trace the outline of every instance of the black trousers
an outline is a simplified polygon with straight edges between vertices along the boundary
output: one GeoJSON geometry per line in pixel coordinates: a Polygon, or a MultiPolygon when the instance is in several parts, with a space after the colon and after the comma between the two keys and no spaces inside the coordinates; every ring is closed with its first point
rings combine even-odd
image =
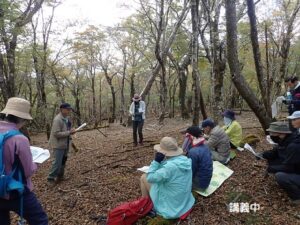
{"type": "Polygon", "coordinates": [[[143,141],[143,135],[142,131],[144,123],[144,120],[140,121],[133,121],[133,136],[134,144],[137,144],[138,143],[137,138],[137,132],[139,136],[139,143],[142,143],[143,141]]]}
{"type": "Polygon", "coordinates": [[[300,198],[300,174],[296,174],[281,172],[277,172],[275,175],[276,180],[279,185],[286,191],[289,197],[293,200],[299,200],[300,198]]]}

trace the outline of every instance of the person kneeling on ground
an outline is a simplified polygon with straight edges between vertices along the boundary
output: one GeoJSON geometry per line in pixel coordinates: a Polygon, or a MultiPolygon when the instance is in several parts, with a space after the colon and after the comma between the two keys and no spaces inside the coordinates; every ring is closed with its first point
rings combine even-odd
{"type": "Polygon", "coordinates": [[[268,161],[268,165],[267,172],[270,173],[275,173],[281,171],[284,166],[284,165],[281,164],[286,160],[287,156],[287,150],[286,150],[289,144],[291,144],[294,138],[294,135],[292,135],[292,131],[290,130],[288,122],[273,122],[267,130],[270,134],[270,137],[274,143],[276,143],[272,150],[266,151],[260,154],[259,154],[262,158],[267,160],[268,161]]]}
{"type": "Polygon", "coordinates": [[[242,140],[242,128],[240,124],[236,121],[234,112],[230,110],[227,110],[222,113],[222,114],[224,118],[224,123],[225,125],[221,128],[223,128],[225,132],[228,136],[230,140],[230,144],[231,148],[235,149],[240,146],[240,144],[242,140]]]}
{"type": "Polygon", "coordinates": [[[171,137],[165,137],[161,139],[160,144],[154,146],[154,150],[156,150],[155,158],[151,163],[149,170],[147,174],[142,175],[141,180],[141,186],[142,196],[150,196],[154,206],[156,213],[166,219],[174,219],[178,218],[190,210],[194,204],[195,200],[191,192],[192,186],[192,163],[190,159],[183,155],[183,150],[177,145],[177,141],[171,137]]]}
{"type": "Polygon", "coordinates": [[[208,147],[204,144],[205,140],[202,135],[203,135],[201,129],[197,126],[190,126],[186,131],[186,136],[183,145],[183,149],[187,154],[187,158],[191,158],[192,162],[193,182],[193,189],[197,189],[203,192],[209,185],[211,180],[213,169],[213,162],[211,157],[211,153],[208,147]]]}
{"type": "MultiPolygon", "coordinates": [[[[286,151],[287,151],[286,158],[282,163],[281,171],[275,174],[275,178],[278,184],[286,191],[288,195],[291,199],[294,204],[300,205],[300,134],[296,133],[294,138],[291,143],[287,146],[286,151]]],[[[295,111],[292,115],[286,118],[291,119],[292,126],[298,130],[300,127],[300,111],[295,111]]]]}
{"type": "Polygon", "coordinates": [[[228,136],[225,132],[220,126],[216,126],[213,120],[209,119],[207,119],[202,122],[202,127],[205,134],[209,136],[207,141],[206,142],[212,154],[212,159],[220,162],[224,164],[228,163],[230,159],[230,141],[228,136]]]}

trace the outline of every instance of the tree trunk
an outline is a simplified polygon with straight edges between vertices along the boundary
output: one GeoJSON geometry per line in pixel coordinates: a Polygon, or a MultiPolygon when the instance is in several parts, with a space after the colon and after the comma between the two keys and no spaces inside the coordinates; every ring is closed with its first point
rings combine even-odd
{"type": "MultiPolygon", "coordinates": [[[[161,50],[160,54],[162,55],[160,56],[163,61],[165,61],[167,54],[169,51],[173,42],[174,42],[177,32],[182,23],[186,17],[189,9],[188,6],[188,0],[184,0],[183,8],[178,18],[178,20],[174,26],[173,30],[172,30],[166,43],[161,50]]],[[[152,69],[150,77],[147,82],[142,92],[141,91],[141,95],[143,98],[144,99],[151,89],[152,85],[155,80],[156,77],[159,73],[161,69],[161,64],[157,62],[154,68],[152,69]]]]}
{"type": "Polygon", "coordinates": [[[125,121],[125,98],[124,94],[125,82],[126,73],[127,65],[127,54],[125,50],[123,49],[122,48],[123,58],[123,69],[122,74],[121,87],[121,91],[120,96],[121,94],[121,100],[120,105],[121,103],[120,114],[121,112],[120,119],[120,124],[123,124],[125,121]]]}
{"type": "Polygon", "coordinates": [[[219,33],[219,25],[220,11],[222,4],[222,2],[218,0],[214,1],[202,0],[203,9],[204,9],[204,14],[207,24],[203,28],[199,27],[201,30],[201,34],[200,36],[206,53],[206,57],[211,65],[211,82],[212,86],[211,90],[212,106],[212,117],[215,121],[219,120],[221,113],[224,108],[224,101],[222,92],[223,86],[223,82],[226,66],[226,59],[224,56],[225,52],[224,43],[220,42],[219,33]],[[205,34],[206,27],[209,27],[210,45],[208,45],[205,34]]]}
{"type": "Polygon", "coordinates": [[[198,125],[200,120],[199,116],[200,108],[200,81],[198,67],[198,45],[199,47],[198,38],[199,34],[198,29],[198,23],[199,19],[198,16],[199,0],[192,0],[191,3],[191,9],[192,29],[192,56],[191,60],[192,72],[193,83],[194,93],[194,99],[193,120],[193,125],[198,125]]]}
{"type": "Polygon", "coordinates": [[[286,29],[286,33],[283,33],[282,42],[280,49],[281,62],[280,65],[279,78],[277,79],[276,80],[274,85],[275,95],[276,96],[280,95],[281,91],[282,81],[287,75],[287,72],[288,56],[289,58],[291,40],[295,21],[299,12],[300,8],[300,0],[295,1],[297,2],[290,1],[288,2],[289,4],[293,3],[294,4],[294,8],[292,13],[289,18],[289,15],[286,16],[287,21],[287,25],[286,29]]]}
{"type": "Polygon", "coordinates": [[[228,62],[233,83],[237,89],[240,94],[255,114],[259,120],[264,130],[267,129],[272,119],[268,116],[267,112],[263,106],[258,100],[253,92],[241,74],[237,50],[238,50],[237,41],[237,31],[236,8],[236,0],[225,0],[226,15],[227,41],[227,54],[228,62]]]}
{"type": "Polygon", "coordinates": [[[181,113],[181,117],[184,119],[185,119],[189,118],[189,114],[187,110],[185,99],[186,99],[187,82],[188,74],[188,67],[191,62],[191,53],[192,55],[191,48],[191,40],[190,42],[190,46],[188,54],[185,55],[177,62],[173,55],[169,51],[168,56],[169,58],[175,67],[176,71],[178,75],[179,89],[179,100],[181,113]]]}
{"type": "Polygon", "coordinates": [[[27,6],[26,6],[24,11],[19,11],[20,14],[15,18],[8,15],[11,13],[6,11],[8,10],[0,7],[0,25],[1,35],[0,37],[5,47],[3,50],[4,54],[0,53],[0,85],[2,92],[3,97],[6,102],[9,97],[14,97],[17,92],[15,86],[15,52],[17,45],[17,39],[21,32],[23,27],[30,22],[33,16],[41,7],[44,1],[45,0],[38,0],[34,1],[29,1],[27,6]],[[7,31],[8,27],[11,32],[9,34],[5,32],[7,31]],[[6,57],[6,60],[3,59],[6,57]]]}
{"type": "Polygon", "coordinates": [[[111,115],[109,122],[112,123],[115,121],[116,117],[116,97],[114,87],[112,83],[112,77],[109,76],[108,73],[107,69],[104,69],[104,73],[108,84],[110,87],[110,89],[112,97],[112,102],[111,113],[110,111],[111,115]]]}
{"type": "Polygon", "coordinates": [[[270,96],[267,95],[268,91],[267,90],[267,82],[266,82],[262,64],[261,57],[260,49],[259,45],[256,18],[255,8],[254,1],[252,0],[247,0],[248,14],[249,19],[250,23],[250,29],[251,33],[250,34],[252,46],[253,54],[258,82],[259,87],[261,94],[263,102],[269,117],[273,116],[272,115],[271,113],[270,100],[270,96]]]}

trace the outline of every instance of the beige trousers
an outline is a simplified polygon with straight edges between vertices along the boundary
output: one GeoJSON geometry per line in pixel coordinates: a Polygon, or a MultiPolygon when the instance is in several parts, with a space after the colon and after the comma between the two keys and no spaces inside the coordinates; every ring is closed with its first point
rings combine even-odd
{"type": "Polygon", "coordinates": [[[148,182],[146,178],[146,174],[143,174],[140,179],[140,184],[141,192],[143,197],[149,196],[149,194],[151,186],[149,182],[148,182]]]}

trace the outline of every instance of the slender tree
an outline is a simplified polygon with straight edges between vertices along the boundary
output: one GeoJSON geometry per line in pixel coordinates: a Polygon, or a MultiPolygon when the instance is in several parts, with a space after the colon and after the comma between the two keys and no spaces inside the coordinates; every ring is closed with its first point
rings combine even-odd
{"type": "Polygon", "coordinates": [[[236,0],[225,0],[226,16],[226,22],[227,44],[227,55],[230,72],[232,81],[240,94],[255,114],[259,120],[264,130],[266,130],[271,122],[271,118],[268,114],[263,104],[261,104],[245,80],[241,72],[238,55],[237,34],[237,28],[236,5],[236,0]]]}
{"type": "Polygon", "coordinates": [[[30,22],[33,16],[41,7],[44,1],[45,0],[17,1],[13,1],[3,0],[0,4],[0,23],[1,41],[0,43],[1,47],[4,51],[0,51],[0,85],[3,97],[5,101],[10,97],[14,97],[16,92],[15,83],[16,69],[15,61],[15,57],[18,40],[19,35],[21,35],[25,26],[30,22]]]}

